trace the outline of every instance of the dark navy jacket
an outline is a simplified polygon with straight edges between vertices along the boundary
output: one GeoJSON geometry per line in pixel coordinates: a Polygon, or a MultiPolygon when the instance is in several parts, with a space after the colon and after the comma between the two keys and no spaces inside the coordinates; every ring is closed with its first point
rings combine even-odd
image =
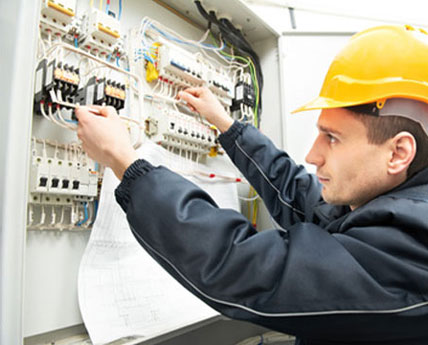
{"type": "Polygon", "coordinates": [[[131,228],[138,241],[170,274],[194,294],[218,311],[232,318],[250,321],[278,331],[296,335],[300,344],[395,344],[399,345],[428,344],[428,168],[422,171],[395,189],[378,197],[352,212],[346,207],[330,206],[320,199],[320,186],[316,178],[294,163],[287,154],[275,148],[271,141],[254,128],[236,122],[229,130],[220,136],[220,142],[233,161],[261,196],[275,221],[285,229],[269,230],[258,233],[244,216],[232,210],[219,209],[207,193],[178,175],[163,167],[155,168],[145,160],[137,160],[126,171],[123,180],[116,191],[116,198],[125,212],[131,228]]]}

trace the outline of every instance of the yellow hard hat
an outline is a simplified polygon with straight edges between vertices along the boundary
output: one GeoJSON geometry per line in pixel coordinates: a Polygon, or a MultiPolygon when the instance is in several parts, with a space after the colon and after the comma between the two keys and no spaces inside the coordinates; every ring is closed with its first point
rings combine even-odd
{"type": "Polygon", "coordinates": [[[377,102],[380,109],[383,105],[386,99],[398,97],[417,100],[428,103],[428,33],[422,29],[416,29],[408,25],[404,26],[385,25],[371,28],[352,36],[347,45],[340,51],[331,64],[318,97],[292,112],[294,113],[307,110],[345,107],[373,102],[377,102]]]}

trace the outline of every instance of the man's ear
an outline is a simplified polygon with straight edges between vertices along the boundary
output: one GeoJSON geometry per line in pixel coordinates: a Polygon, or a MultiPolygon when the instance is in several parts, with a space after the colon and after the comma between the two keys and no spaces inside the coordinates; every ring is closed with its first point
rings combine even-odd
{"type": "Polygon", "coordinates": [[[408,132],[404,131],[399,133],[390,139],[390,143],[391,155],[388,164],[388,173],[392,175],[396,175],[402,173],[406,171],[416,155],[417,147],[416,141],[413,135],[408,132]]]}

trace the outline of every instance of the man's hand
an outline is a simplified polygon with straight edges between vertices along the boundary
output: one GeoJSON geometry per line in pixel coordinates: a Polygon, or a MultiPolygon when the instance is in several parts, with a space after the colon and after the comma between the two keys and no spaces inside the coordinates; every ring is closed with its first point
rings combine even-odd
{"type": "Polygon", "coordinates": [[[95,115],[88,110],[88,107],[78,107],[75,112],[78,120],[78,126],[77,135],[81,140],[84,151],[94,160],[111,168],[119,179],[122,179],[125,170],[138,158],[136,153],[131,144],[128,132],[124,124],[113,107],[103,107],[91,106],[91,108],[95,108],[100,111],[100,115],[95,115]]]}
{"type": "Polygon", "coordinates": [[[194,88],[189,88],[179,93],[178,97],[186,101],[190,109],[197,112],[203,116],[209,122],[217,127],[222,133],[228,130],[233,123],[233,121],[230,116],[226,113],[225,109],[214,95],[208,88],[204,87],[198,87],[194,88]]]}

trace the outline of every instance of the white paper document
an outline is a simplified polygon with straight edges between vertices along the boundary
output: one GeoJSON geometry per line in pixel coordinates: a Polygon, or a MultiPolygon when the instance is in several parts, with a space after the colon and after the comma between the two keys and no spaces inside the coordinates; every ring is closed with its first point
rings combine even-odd
{"type": "MultiPolygon", "coordinates": [[[[130,231],[125,214],[115,200],[114,191],[119,182],[110,169],[105,172],[97,216],[88,245],[82,259],[79,272],[78,287],[80,308],[85,325],[94,344],[104,344],[123,337],[136,336],[148,339],[212,317],[219,314],[186,290],[172,278],[143,250],[130,231]]],[[[155,165],[164,165],[174,170],[187,171],[194,169],[213,173],[213,170],[176,156],[157,145],[148,142],[139,152],[139,156],[148,160],[155,165]]],[[[214,183],[201,179],[190,179],[208,192],[220,207],[239,209],[236,185],[232,183],[214,183]]]]}

